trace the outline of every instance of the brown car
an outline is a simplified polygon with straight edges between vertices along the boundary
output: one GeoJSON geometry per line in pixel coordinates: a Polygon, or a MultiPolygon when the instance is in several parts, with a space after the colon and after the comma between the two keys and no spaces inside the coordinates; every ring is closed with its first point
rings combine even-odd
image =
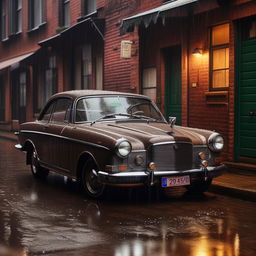
{"type": "Polygon", "coordinates": [[[184,187],[193,192],[203,192],[207,190],[213,178],[221,174],[226,167],[220,163],[220,153],[224,145],[223,137],[216,132],[179,126],[175,125],[175,118],[170,118],[169,124],[165,119],[157,107],[148,97],[140,95],[107,91],[89,90],[76,90],[59,93],[51,97],[36,121],[22,124],[18,136],[20,144],[16,145],[17,148],[27,153],[27,164],[30,164],[33,175],[39,178],[45,178],[50,170],[77,180],[81,186],[82,190],[90,196],[95,198],[101,196],[106,185],[126,186],[143,185],[153,186],[158,185],[164,189],[180,186],[184,187]]]}

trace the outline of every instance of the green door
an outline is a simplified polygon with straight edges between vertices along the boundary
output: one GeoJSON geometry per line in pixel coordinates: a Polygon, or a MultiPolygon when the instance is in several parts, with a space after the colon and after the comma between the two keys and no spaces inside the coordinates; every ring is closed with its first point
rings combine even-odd
{"type": "Polygon", "coordinates": [[[165,113],[166,117],[172,116],[177,118],[176,124],[182,125],[181,124],[181,47],[179,46],[176,46],[165,49],[164,50],[165,72],[165,113]]]}
{"type": "Polygon", "coordinates": [[[252,21],[253,20],[249,20],[241,26],[241,31],[242,35],[239,43],[238,56],[237,71],[238,75],[237,84],[237,105],[236,140],[237,144],[236,153],[236,159],[240,161],[246,160],[248,158],[256,158],[256,30],[254,35],[251,31],[252,21]],[[248,33],[245,32],[248,30],[248,33]]]}

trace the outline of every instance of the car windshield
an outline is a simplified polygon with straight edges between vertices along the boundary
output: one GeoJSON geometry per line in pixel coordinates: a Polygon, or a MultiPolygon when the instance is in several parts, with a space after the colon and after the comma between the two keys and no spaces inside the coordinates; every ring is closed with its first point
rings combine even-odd
{"type": "Polygon", "coordinates": [[[92,97],[84,98],[80,99],[77,103],[76,110],[76,122],[83,122],[88,121],[93,122],[105,119],[128,119],[132,118],[139,119],[145,119],[151,121],[165,122],[159,110],[154,106],[150,100],[142,98],[129,97],[121,96],[105,96],[103,97],[92,97]]]}

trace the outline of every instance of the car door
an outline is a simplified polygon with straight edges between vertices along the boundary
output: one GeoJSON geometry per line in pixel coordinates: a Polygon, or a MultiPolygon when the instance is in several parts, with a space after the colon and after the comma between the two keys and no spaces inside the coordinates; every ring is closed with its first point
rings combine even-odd
{"type": "Polygon", "coordinates": [[[34,135],[33,142],[37,152],[40,162],[45,163],[49,163],[51,154],[51,151],[49,145],[51,145],[52,141],[52,137],[49,133],[49,123],[51,119],[51,117],[55,104],[56,101],[51,101],[46,105],[41,114],[35,126],[36,133],[34,135]]]}
{"type": "Polygon", "coordinates": [[[52,138],[51,143],[49,146],[50,152],[51,150],[49,164],[50,164],[52,168],[56,169],[62,172],[65,172],[70,171],[65,168],[66,166],[65,161],[66,163],[66,157],[67,148],[69,144],[69,139],[63,136],[62,135],[62,131],[69,125],[70,109],[71,111],[72,100],[68,98],[62,98],[58,99],[54,108],[49,125],[48,131],[51,135],[52,138]]]}

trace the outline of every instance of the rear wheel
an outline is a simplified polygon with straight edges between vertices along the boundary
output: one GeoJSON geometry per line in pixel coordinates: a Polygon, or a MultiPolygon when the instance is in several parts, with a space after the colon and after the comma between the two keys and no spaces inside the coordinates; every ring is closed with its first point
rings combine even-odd
{"type": "Polygon", "coordinates": [[[35,149],[34,148],[31,154],[31,171],[34,177],[37,178],[44,179],[48,176],[49,172],[48,170],[40,166],[39,162],[38,161],[38,157],[35,149]]]}
{"type": "Polygon", "coordinates": [[[92,159],[88,159],[90,160],[87,160],[83,167],[80,179],[80,184],[83,192],[87,194],[89,196],[93,198],[100,198],[103,194],[105,187],[105,185],[101,183],[98,182],[98,170],[97,166],[93,160],[92,159]]]}

